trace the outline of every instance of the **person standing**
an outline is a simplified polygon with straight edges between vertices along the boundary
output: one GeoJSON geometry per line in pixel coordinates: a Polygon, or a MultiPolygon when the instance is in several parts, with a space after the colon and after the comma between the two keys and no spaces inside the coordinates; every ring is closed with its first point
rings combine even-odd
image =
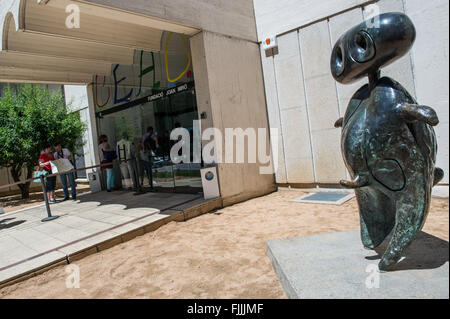
{"type": "Polygon", "coordinates": [[[121,140],[117,142],[116,150],[119,157],[121,173],[124,181],[125,187],[127,190],[131,189],[138,190],[138,181],[136,178],[136,170],[135,159],[132,155],[132,148],[134,152],[134,148],[133,144],[129,139],[128,132],[123,132],[121,140]]]}
{"type": "Polygon", "coordinates": [[[150,137],[152,139],[148,141],[151,143],[151,144],[153,152],[157,153],[156,152],[156,150],[159,146],[157,137],[154,131],[154,128],[150,126],[150,127],[147,128],[147,132],[144,134],[143,135],[141,139],[141,143],[144,144],[146,140],[150,137]]]}
{"type": "Polygon", "coordinates": [[[170,159],[170,151],[171,145],[170,134],[168,130],[165,130],[161,138],[161,140],[159,143],[160,149],[161,147],[161,154],[164,158],[170,159]]]}
{"type": "Polygon", "coordinates": [[[141,157],[143,161],[145,171],[146,171],[150,189],[153,190],[153,178],[152,171],[153,153],[154,149],[151,149],[156,145],[152,136],[151,135],[147,135],[147,137],[144,141],[142,146],[141,157]]]}
{"type": "MultiPolygon", "coordinates": [[[[41,154],[39,158],[39,167],[41,168],[49,174],[52,174],[52,170],[50,162],[55,160],[54,156],[51,152],[51,146],[49,145],[45,145],[41,154]]],[[[56,203],[55,199],[56,177],[57,176],[53,176],[51,177],[47,177],[46,180],[46,185],[47,198],[49,202],[49,204],[54,204],[56,203]]]]}
{"type": "Polygon", "coordinates": [[[142,156],[142,152],[141,152],[143,147],[141,143],[141,139],[139,138],[135,138],[131,146],[131,154],[132,158],[134,158],[136,162],[136,174],[138,185],[139,187],[143,185],[144,183],[144,174],[145,176],[143,160],[142,156]]]}
{"type": "Polygon", "coordinates": [[[102,172],[106,171],[106,187],[108,192],[111,192],[115,187],[115,176],[113,166],[113,161],[116,156],[115,151],[111,149],[110,145],[108,143],[108,137],[105,135],[101,135],[99,138],[99,157],[102,165],[101,170],[102,172]]]}
{"type": "MultiPolygon", "coordinates": [[[[67,179],[68,179],[70,184],[71,190],[72,200],[76,200],[76,188],[75,177],[74,173],[70,172],[70,173],[60,175],[60,178],[63,189],[64,195],[64,201],[70,200],[69,199],[69,194],[68,190],[67,179]]],[[[56,160],[61,159],[65,159],[69,160],[72,164],[73,166],[73,160],[72,153],[66,148],[62,148],[61,144],[56,144],[54,147],[55,150],[54,157],[56,160]]]]}

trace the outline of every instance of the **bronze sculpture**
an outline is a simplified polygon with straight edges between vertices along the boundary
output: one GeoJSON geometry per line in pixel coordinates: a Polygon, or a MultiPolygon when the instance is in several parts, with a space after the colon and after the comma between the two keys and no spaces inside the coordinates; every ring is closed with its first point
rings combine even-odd
{"type": "Polygon", "coordinates": [[[439,121],[435,111],[430,107],[418,104],[415,100],[399,83],[388,77],[380,77],[380,69],[403,56],[411,49],[416,37],[415,27],[410,19],[403,13],[384,13],[352,28],[339,39],[333,48],[331,60],[331,69],[334,80],[344,84],[349,83],[368,75],[369,83],[360,88],[353,96],[349,103],[344,117],[335,122],[335,127],[342,127],[341,146],[345,163],[352,177],[352,181],[341,181],[342,186],[355,189],[360,214],[361,236],[364,247],[371,249],[378,247],[392,231],[392,236],[379,264],[379,270],[387,270],[398,262],[404,251],[424,224],[429,210],[432,189],[443,177],[443,170],[435,167],[437,144],[433,126],[437,125],[439,121]]]}

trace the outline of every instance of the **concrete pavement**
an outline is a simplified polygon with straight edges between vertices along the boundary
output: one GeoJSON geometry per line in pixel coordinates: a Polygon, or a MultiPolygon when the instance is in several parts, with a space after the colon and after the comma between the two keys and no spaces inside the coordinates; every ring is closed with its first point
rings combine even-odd
{"type": "Polygon", "coordinates": [[[130,192],[119,191],[110,193],[103,192],[81,196],[75,201],[66,201],[51,206],[52,214],[61,216],[53,221],[44,223],[40,220],[46,216],[46,210],[44,205],[2,215],[0,219],[0,286],[30,277],[61,264],[66,264],[130,239],[156,229],[171,221],[183,221],[220,207],[222,204],[220,200],[204,201],[202,194],[150,193],[137,196],[130,192]]]}

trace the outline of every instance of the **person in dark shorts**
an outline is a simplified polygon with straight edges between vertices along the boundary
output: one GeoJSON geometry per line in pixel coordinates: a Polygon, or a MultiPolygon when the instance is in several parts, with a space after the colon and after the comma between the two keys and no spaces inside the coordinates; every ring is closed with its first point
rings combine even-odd
{"type": "MultiPolygon", "coordinates": [[[[49,174],[52,174],[52,170],[50,161],[54,161],[55,160],[54,156],[51,151],[51,146],[49,145],[45,145],[41,154],[39,158],[39,167],[41,168],[49,174]]],[[[47,177],[46,180],[46,185],[47,197],[50,204],[54,204],[56,203],[55,199],[56,177],[57,176],[53,176],[51,177],[47,177]]]]}
{"type": "Polygon", "coordinates": [[[115,187],[115,177],[113,165],[113,161],[117,158],[116,152],[112,149],[108,143],[108,137],[105,135],[101,135],[99,138],[99,155],[102,166],[101,168],[102,172],[106,171],[106,187],[108,192],[111,192],[115,187]]]}

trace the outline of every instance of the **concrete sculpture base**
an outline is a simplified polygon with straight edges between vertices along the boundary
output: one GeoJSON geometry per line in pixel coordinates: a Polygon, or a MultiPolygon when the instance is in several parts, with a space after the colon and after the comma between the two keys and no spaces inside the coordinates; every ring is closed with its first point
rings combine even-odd
{"type": "Polygon", "coordinates": [[[391,238],[389,236],[380,247],[375,250],[365,250],[361,244],[359,231],[344,232],[267,241],[267,252],[277,274],[288,297],[293,299],[308,298],[306,299],[345,298],[365,299],[382,298],[449,298],[449,243],[424,232],[419,233],[398,264],[390,272],[380,273],[377,266],[379,260],[391,238]]]}

